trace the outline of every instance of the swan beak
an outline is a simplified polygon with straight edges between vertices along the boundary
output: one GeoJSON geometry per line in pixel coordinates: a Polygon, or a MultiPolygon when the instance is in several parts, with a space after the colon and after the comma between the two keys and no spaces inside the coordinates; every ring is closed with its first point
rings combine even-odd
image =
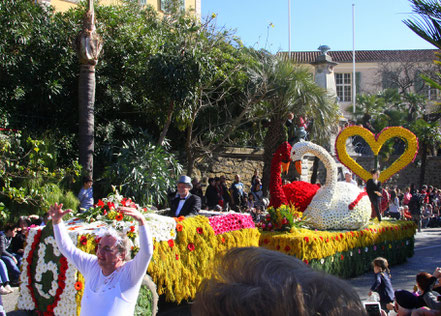
{"type": "Polygon", "coordinates": [[[295,167],[298,174],[301,175],[302,173],[302,171],[301,160],[297,160],[296,162],[295,160],[295,167]]]}
{"type": "Polygon", "coordinates": [[[289,169],[290,163],[290,161],[286,162],[282,162],[281,165],[282,169],[282,173],[283,173],[287,174],[289,169]]]}

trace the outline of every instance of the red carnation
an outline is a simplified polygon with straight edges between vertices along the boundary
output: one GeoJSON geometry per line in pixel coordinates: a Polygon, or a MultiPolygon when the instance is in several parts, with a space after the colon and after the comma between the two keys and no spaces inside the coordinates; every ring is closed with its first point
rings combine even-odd
{"type": "Polygon", "coordinates": [[[306,236],[305,235],[304,240],[307,242],[309,242],[309,238],[306,236]]]}
{"type": "Polygon", "coordinates": [[[87,243],[87,237],[85,236],[81,236],[80,239],[80,244],[82,245],[86,245],[87,243]]]}
{"type": "Polygon", "coordinates": [[[168,243],[169,247],[173,248],[174,244],[174,242],[171,238],[169,241],[168,239],[168,243]]]}
{"type": "Polygon", "coordinates": [[[201,227],[197,227],[196,230],[197,233],[199,234],[203,234],[203,229],[201,227]]]}
{"type": "Polygon", "coordinates": [[[102,208],[105,204],[104,203],[101,199],[100,199],[97,204],[97,206],[102,208]]]}
{"type": "Polygon", "coordinates": [[[187,247],[189,251],[194,251],[195,249],[195,245],[193,243],[189,243],[187,246],[187,247]]]}

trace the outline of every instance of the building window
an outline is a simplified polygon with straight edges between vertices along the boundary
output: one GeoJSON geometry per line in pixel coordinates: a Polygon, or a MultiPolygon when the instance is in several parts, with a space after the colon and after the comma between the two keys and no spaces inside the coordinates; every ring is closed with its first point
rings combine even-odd
{"type": "Polygon", "coordinates": [[[352,99],[352,79],[351,81],[352,76],[351,73],[337,73],[335,74],[336,84],[337,96],[340,102],[350,102],[352,99]]]}
{"type": "Polygon", "coordinates": [[[429,100],[438,100],[438,90],[428,85],[425,85],[424,90],[425,97],[429,100]]]}
{"type": "MultiPolygon", "coordinates": [[[[170,1],[168,0],[160,0],[160,10],[164,12],[167,12],[169,7],[168,6],[170,5],[170,1]]],[[[185,0],[180,0],[181,6],[181,10],[185,10],[185,0]]]]}

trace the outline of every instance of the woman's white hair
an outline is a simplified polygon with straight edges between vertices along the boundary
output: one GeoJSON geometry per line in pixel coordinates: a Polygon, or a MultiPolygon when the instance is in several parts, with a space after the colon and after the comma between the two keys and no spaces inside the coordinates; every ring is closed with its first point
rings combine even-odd
{"type": "Polygon", "coordinates": [[[123,254],[123,260],[128,262],[131,258],[131,249],[133,245],[132,241],[128,238],[126,234],[123,232],[118,231],[111,227],[106,227],[108,228],[103,228],[98,231],[97,234],[98,237],[101,238],[108,236],[109,236],[113,237],[116,241],[115,240],[115,245],[117,248],[119,253],[123,254]]]}

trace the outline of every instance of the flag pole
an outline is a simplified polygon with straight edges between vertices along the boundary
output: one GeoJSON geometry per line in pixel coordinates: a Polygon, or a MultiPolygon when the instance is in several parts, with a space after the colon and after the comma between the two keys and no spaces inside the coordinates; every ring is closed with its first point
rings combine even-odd
{"type": "Polygon", "coordinates": [[[353,113],[355,113],[356,95],[356,81],[355,62],[355,4],[352,4],[352,29],[353,35],[352,33],[353,47],[352,58],[353,68],[352,83],[353,99],[352,97],[353,105],[353,113]]]}

